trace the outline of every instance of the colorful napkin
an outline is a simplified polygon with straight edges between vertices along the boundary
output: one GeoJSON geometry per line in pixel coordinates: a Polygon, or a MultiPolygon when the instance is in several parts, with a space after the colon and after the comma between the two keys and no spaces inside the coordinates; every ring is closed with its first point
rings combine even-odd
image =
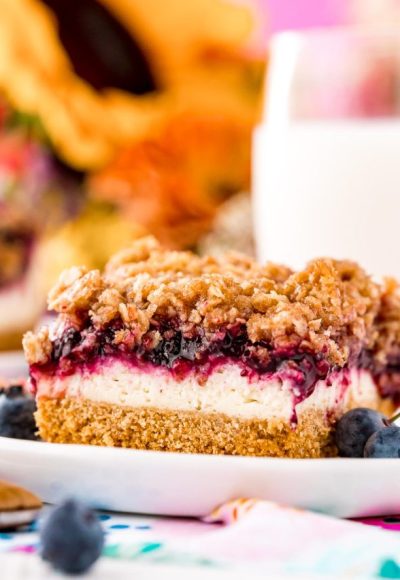
{"type": "MultiPolygon", "coordinates": [[[[269,502],[250,499],[241,499],[224,504],[202,521],[193,519],[132,516],[103,513],[99,515],[105,530],[106,538],[104,557],[132,560],[150,565],[155,564],[166,564],[213,569],[253,572],[279,575],[348,576],[355,578],[400,578],[400,533],[400,518],[392,517],[359,521],[345,521],[319,514],[291,508],[269,502]]],[[[38,524],[36,523],[15,533],[0,533],[0,552],[16,552],[35,553],[39,547],[38,524]]]]}

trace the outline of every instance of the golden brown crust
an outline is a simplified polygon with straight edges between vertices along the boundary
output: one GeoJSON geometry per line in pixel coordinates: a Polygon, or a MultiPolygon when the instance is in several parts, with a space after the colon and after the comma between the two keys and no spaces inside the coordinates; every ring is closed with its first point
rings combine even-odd
{"type": "Polygon", "coordinates": [[[36,418],[41,437],[46,441],[64,443],[89,444],[130,448],[193,453],[309,458],[333,456],[337,454],[332,438],[333,428],[337,418],[332,416],[328,420],[323,413],[312,410],[303,413],[295,430],[285,421],[273,421],[230,417],[221,413],[204,413],[197,411],[175,411],[150,408],[131,408],[71,398],[57,399],[39,398],[36,418]]]}
{"type": "MultiPolygon", "coordinates": [[[[246,325],[250,342],[265,340],[276,349],[291,347],[317,352],[323,352],[331,363],[343,366],[347,361],[354,345],[368,346],[372,340],[374,320],[380,305],[380,288],[357,265],[350,262],[321,259],[312,261],[303,271],[292,273],[287,268],[271,264],[260,266],[251,258],[237,254],[227,254],[223,258],[199,257],[189,252],[175,252],[163,250],[152,237],[136,241],[130,248],[115,255],[108,264],[103,274],[96,270],[88,271],[83,268],[74,268],[64,273],[49,295],[49,307],[59,312],[59,333],[68,325],[79,326],[88,316],[95,328],[101,328],[116,318],[122,318],[127,330],[133,331],[135,341],[139,342],[153,320],[176,318],[187,331],[198,325],[207,333],[238,322],[246,325]]],[[[39,362],[32,347],[35,339],[31,334],[26,355],[31,364],[39,362]]],[[[50,337],[36,335],[42,346],[36,350],[40,353],[49,348],[50,337]]]]}
{"type": "Polygon", "coordinates": [[[0,480],[0,511],[11,511],[29,509],[38,509],[42,507],[42,502],[36,495],[25,489],[4,481],[0,480]]]}
{"type": "Polygon", "coordinates": [[[152,408],[127,408],[69,398],[61,399],[49,399],[39,398],[36,418],[42,439],[52,442],[85,444],[192,453],[287,457],[318,457],[335,455],[331,440],[331,428],[318,416],[310,416],[302,421],[296,430],[292,430],[288,424],[283,422],[271,424],[264,420],[231,418],[221,413],[206,414],[196,411],[180,411],[160,410],[152,408]]]}

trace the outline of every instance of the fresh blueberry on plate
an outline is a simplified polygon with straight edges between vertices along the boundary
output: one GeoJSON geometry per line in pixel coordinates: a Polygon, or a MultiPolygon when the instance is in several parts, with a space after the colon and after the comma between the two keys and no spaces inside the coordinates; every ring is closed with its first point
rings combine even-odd
{"type": "Polygon", "coordinates": [[[84,574],[100,556],[104,542],[104,534],[95,512],[82,502],[70,499],[52,510],[41,528],[40,536],[41,540],[41,554],[42,558],[52,564],[54,568],[68,574],[84,574]]]}
{"type": "Polygon", "coordinates": [[[343,457],[364,457],[364,448],[367,441],[374,433],[386,427],[389,423],[386,417],[382,414],[376,411],[365,408],[356,408],[346,413],[338,422],[335,434],[335,442],[339,451],[339,455],[343,457]]]}
{"type": "Polygon", "coordinates": [[[374,433],[368,440],[365,446],[364,453],[364,457],[371,458],[400,458],[400,428],[395,424],[374,433]]]}
{"type": "Polygon", "coordinates": [[[36,410],[36,404],[33,398],[24,393],[22,386],[17,385],[4,389],[0,389],[0,436],[12,438],[35,440],[37,439],[37,429],[34,417],[34,413],[36,410]]]}

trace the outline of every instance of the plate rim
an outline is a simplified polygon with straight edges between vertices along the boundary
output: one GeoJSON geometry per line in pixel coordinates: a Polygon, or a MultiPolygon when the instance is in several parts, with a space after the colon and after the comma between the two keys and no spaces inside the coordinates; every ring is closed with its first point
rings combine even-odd
{"type": "Polygon", "coordinates": [[[301,458],[269,457],[215,454],[200,454],[115,447],[84,444],[64,443],[55,443],[43,441],[33,441],[0,436],[0,455],[4,452],[11,454],[16,451],[33,451],[42,455],[60,455],[60,451],[72,457],[77,454],[85,454],[97,459],[102,455],[117,455],[121,458],[130,456],[141,459],[145,458],[163,461],[173,460],[183,463],[190,459],[208,463],[213,462],[224,463],[249,464],[263,466],[267,465],[291,468],[295,465],[309,467],[313,465],[313,469],[331,471],[334,467],[340,470],[349,468],[370,469],[372,465],[384,467],[400,465],[400,461],[396,458],[346,458],[340,457],[318,458],[301,458]]]}

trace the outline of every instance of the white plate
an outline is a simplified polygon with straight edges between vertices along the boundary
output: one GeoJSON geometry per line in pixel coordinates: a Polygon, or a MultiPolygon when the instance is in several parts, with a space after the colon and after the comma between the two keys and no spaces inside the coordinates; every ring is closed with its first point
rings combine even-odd
{"type": "MultiPolygon", "coordinates": [[[[179,454],[73,445],[62,445],[0,438],[0,478],[27,487],[48,503],[56,503],[68,496],[76,496],[104,509],[151,514],[190,516],[203,516],[224,501],[239,497],[256,497],[345,517],[400,514],[400,460],[333,459],[301,460],[179,454]]],[[[0,374],[11,377],[26,374],[26,365],[21,352],[0,353],[0,374]]]]}
{"type": "Polygon", "coordinates": [[[0,478],[26,487],[50,503],[56,503],[68,496],[76,496],[100,508],[119,511],[180,516],[204,516],[224,501],[240,497],[256,497],[345,517],[399,514],[400,510],[400,461],[395,459],[326,459],[302,460],[180,454],[89,446],[65,445],[0,438],[0,478]]]}

